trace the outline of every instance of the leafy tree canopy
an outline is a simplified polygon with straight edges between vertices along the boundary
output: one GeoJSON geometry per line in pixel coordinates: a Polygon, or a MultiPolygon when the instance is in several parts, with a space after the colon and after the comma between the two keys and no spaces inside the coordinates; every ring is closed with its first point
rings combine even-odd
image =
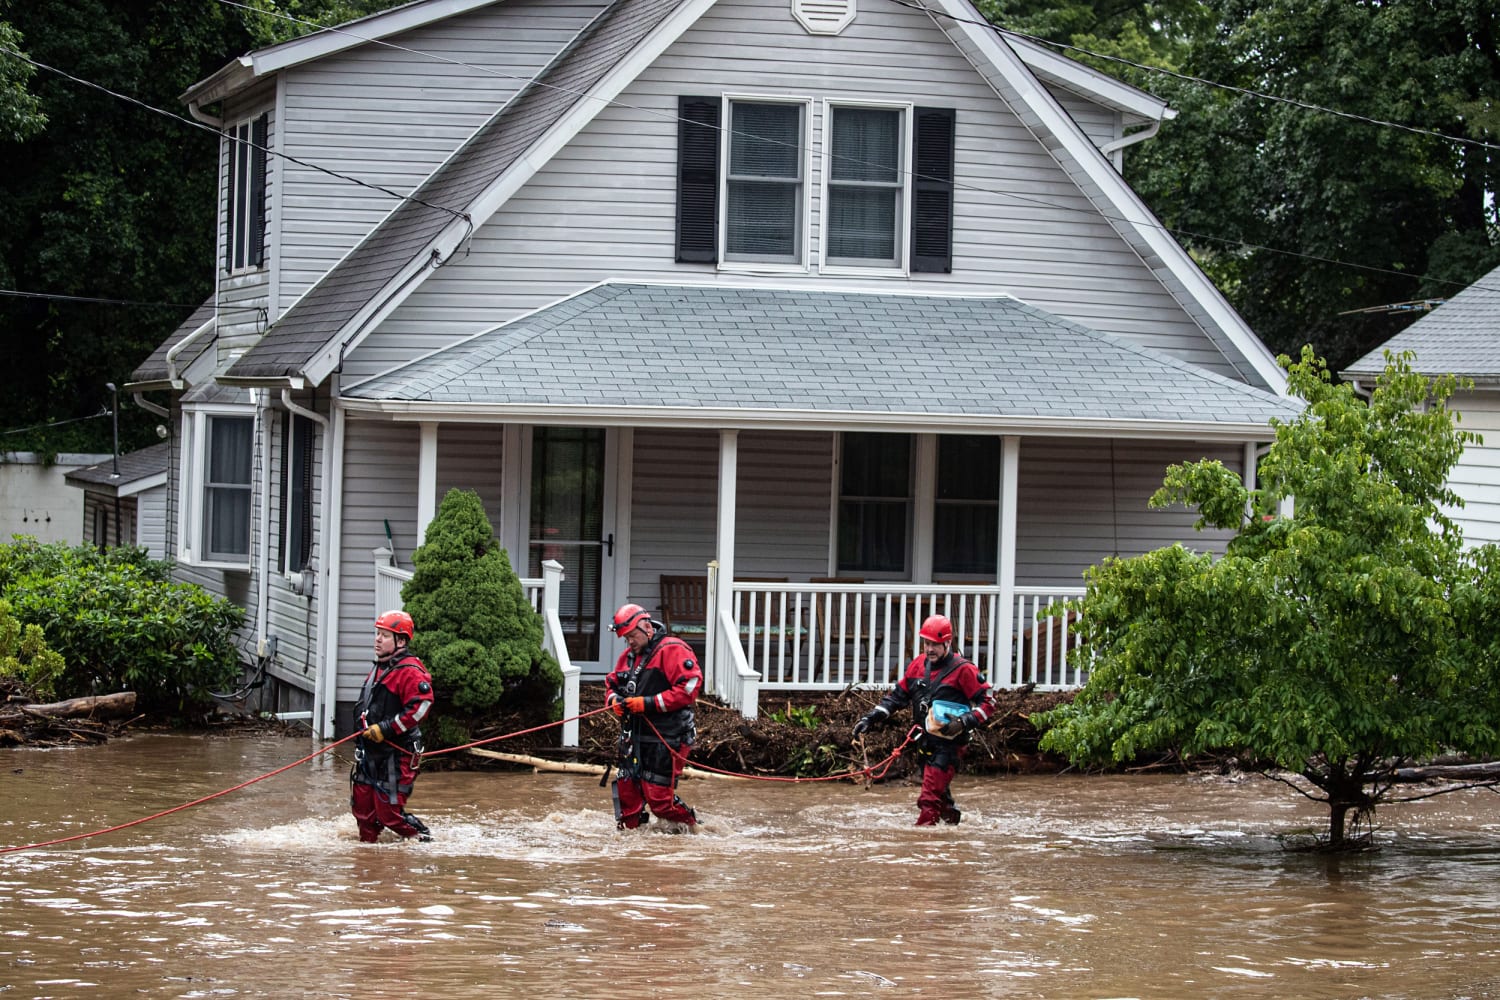
{"type": "Polygon", "coordinates": [[[1172,466],[1152,505],[1186,504],[1200,511],[1200,525],[1239,530],[1221,559],[1174,546],[1129,559],[1111,559],[1090,570],[1080,606],[1084,654],[1095,657],[1088,683],[1075,701],[1034,720],[1048,728],[1042,744],[1079,762],[1124,762],[1145,751],[1235,752],[1301,775],[1330,808],[1329,842],[1343,842],[1347,816],[1367,814],[1390,795],[1394,768],[1447,750],[1490,756],[1500,751],[1500,664],[1493,653],[1500,589],[1482,572],[1496,557],[1489,549],[1469,555],[1445,510],[1460,503],[1444,481],[1470,434],[1460,430],[1446,402],[1456,387],[1452,377],[1430,381],[1412,371],[1409,357],[1392,357],[1368,404],[1347,385],[1333,385],[1325,366],[1308,351],[1288,367],[1291,391],[1307,403],[1298,419],[1280,423],[1254,489],[1216,461],[1172,466]],[[1295,497],[1293,512],[1278,512],[1285,497],[1295,497]]]}

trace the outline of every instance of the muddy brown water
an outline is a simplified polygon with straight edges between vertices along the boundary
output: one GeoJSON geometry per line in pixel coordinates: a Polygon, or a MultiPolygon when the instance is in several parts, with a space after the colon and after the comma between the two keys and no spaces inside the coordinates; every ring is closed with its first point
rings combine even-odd
{"type": "MultiPolygon", "coordinates": [[[[1500,795],[1475,790],[1382,811],[1376,853],[1335,858],[1288,850],[1285,842],[1319,827],[1322,811],[1266,779],[1209,777],[959,776],[954,789],[966,816],[959,828],[912,829],[914,787],[688,781],[683,793],[706,820],[701,836],[617,832],[596,779],[561,774],[427,773],[411,804],[438,834],[435,843],[359,845],[346,810],[346,765],[326,756],[219,800],[101,838],[0,856],[0,1000],[13,997],[734,997],[895,996],[1045,998],[1200,997],[1500,997],[1500,795]]],[[[311,743],[275,736],[220,738],[144,735],[89,749],[0,751],[0,848],[116,825],[228,787],[311,753],[311,743]]]]}

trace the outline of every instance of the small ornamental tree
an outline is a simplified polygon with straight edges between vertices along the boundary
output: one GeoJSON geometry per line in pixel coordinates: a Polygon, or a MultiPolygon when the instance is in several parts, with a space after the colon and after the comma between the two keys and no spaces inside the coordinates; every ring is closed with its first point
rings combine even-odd
{"type": "Polygon", "coordinates": [[[56,696],[56,681],[62,675],[65,664],[62,656],[48,648],[41,628],[34,624],[23,624],[12,615],[10,603],[0,598],[0,677],[12,677],[19,681],[36,697],[43,700],[50,700],[56,696]]]}
{"type": "Polygon", "coordinates": [[[1496,646],[1500,587],[1486,568],[1500,568],[1493,552],[1464,553],[1459,529],[1442,510],[1462,503],[1445,481],[1470,434],[1460,431],[1446,403],[1457,385],[1451,377],[1430,381],[1411,370],[1409,356],[1391,357],[1367,404],[1347,385],[1333,385],[1323,364],[1305,348],[1300,362],[1288,366],[1290,391],[1307,402],[1297,419],[1275,423],[1275,441],[1261,465],[1259,488],[1247,489],[1238,475],[1213,460],[1171,467],[1153,506],[1179,502],[1198,508],[1202,525],[1239,530],[1220,559],[1173,546],[1090,568],[1081,610],[1082,655],[1093,657],[1090,679],[1073,703],[1033,718],[1046,731],[1041,745],[1080,763],[1120,763],[1147,751],[1242,752],[1284,781],[1291,771],[1314,787],[1293,786],[1329,807],[1328,845],[1344,844],[1347,824],[1395,797],[1397,767],[1448,751],[1488,757],[1500,752],[1496,646]],[[1293,514],[1277,514],[1281,500],[1291,497],[1293,514]]]}
{"type": "Polygon", "coordinates": [[[402,592],[405,609],[413,618],[416,631],[411,650],[430,668],[438,695],[459,710],[475,714],[493,707],[505,696],[518,705],[542,705],[555,712],[562,679],[561,671],[554,657],[542,649],[543,627],[540,615],[532,608],[504,550],[498,545],[477,493],[454,489],[446,495],[413,558],[415,573],[402,592]]]}

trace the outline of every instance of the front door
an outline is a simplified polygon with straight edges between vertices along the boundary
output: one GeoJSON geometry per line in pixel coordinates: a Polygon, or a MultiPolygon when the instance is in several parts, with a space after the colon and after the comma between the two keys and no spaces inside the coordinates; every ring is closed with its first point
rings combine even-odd
{"type": "Polygon", "coordinates": [[[609,459],[609,432],[602,428],[538,426],[532,429],[530,465],[531,490],[527,576],[540,577],[542,561],[555,558],[565,568],[558,609],[571,661],[589,673],[604,667],[603,660],[612,650],[601,634],[607,616],[613,608],[614,518],[612,512],[614,463],[609,459]]]}

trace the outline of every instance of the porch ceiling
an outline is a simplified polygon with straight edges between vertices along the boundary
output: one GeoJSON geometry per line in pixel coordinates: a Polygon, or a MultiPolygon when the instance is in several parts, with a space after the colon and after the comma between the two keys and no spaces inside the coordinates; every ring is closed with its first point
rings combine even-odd
{"type": "Polygon", "coordinates": [[[528,411],[656,422],[714,414],[714,423],[755,415],[783,424],[792,414],[821,423],[915,422],[997,429],[1138,427],[1141,432],[1264,436],[1269,418],[1295,416],[1296,403],[1058,317],[1008,297],[949,297],[801,290],[606,283],[343,391],[349,407],[441,419],[519,416],[528,411]]]}

